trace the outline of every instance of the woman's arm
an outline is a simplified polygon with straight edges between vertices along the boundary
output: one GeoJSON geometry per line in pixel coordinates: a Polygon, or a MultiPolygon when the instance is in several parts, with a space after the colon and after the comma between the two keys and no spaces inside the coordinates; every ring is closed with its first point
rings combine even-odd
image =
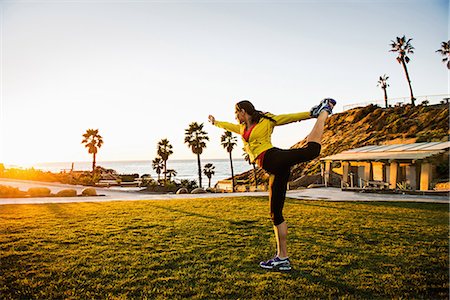
{"type": "Polygon", "coordinates": [[[235,133],[240,134],[240,125],[238,124],[234,124],[227,122],[223,122],[215,120],[215,118],[211,115],[209,115],[208,120],[214,125],[218,127],[235,133]]]}
{"type": "Polygon", "coordinates": [[[299,112],[301,113],[286,114],[270,116],[275,120],[276,124],[277,125],[282,125],[286,124],[303,120],[309,119],[311,118],[310,113],[311,112],[299,112]]]}

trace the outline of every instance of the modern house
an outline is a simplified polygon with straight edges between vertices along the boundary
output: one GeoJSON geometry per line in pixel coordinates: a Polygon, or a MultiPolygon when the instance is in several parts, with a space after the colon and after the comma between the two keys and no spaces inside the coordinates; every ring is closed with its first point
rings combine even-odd
{"type": "Polygon", "coordinates": [[[450,142],[428,142],[424,143],[367,146],[342,152],[338,154],[332,155],[321,159],[322,169],[322,175],[326,186],[330,181],[330,175],[332,171],[342,176],[341,188],[363,188],[398,189],[396,188],[426,191],[433,188],[432,183],[436,176],[438,167],[442,167],[442,164],[448,164],[450,142]]]}

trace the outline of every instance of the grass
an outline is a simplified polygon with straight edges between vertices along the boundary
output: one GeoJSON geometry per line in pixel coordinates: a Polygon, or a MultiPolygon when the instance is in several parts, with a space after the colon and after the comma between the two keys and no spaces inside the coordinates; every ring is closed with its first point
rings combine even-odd
{"type": "Polygon", "coordinates": [[[268,217],[268,203],[265,197],[149,201],[0,206],[0,293],[3,299],[96,298],[124,299],[129,298],[195,298],[236,298],[245,299],[340,298],[345,299],[366,298],[418,298],[449,299],[449,206],[444,204],[323,202],[288,199],[285,208],[285,216],[289,225],[289,250],[294,269],[289,273],[272,272],[259,269],[258,261],[270,258],[274,253],[275,247],[271,223],[268,217]]]}

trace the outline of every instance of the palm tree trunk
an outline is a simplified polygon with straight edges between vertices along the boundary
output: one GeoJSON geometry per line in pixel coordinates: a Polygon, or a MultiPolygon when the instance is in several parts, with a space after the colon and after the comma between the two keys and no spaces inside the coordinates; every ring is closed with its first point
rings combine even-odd
{"type": "Polygon", "coordinates": [[[254,176],[255,186],[256,190],[258,186],[257,183],[257,173],[255,164],[251,164],[253,165],[254,176]]]}
{"type": "Polygon", "coordinates": [[[384,97],[385,103],[385,107],[388,108],[388,102],[387,91],[386,87],[383,88],[384,92],[384,97]]]}
{"type": "Polygon", "coordinates": [[[166,161],[164,161],[164,186],[166,185],[167,175],[167,168],[166,161]]]}
{"type": "Polygon", "coordinates": [[[93,172],[95,172],[96,160],[96,154],[94,151],[93,156],[92,171],[93,172]]]}
{"type": "Polygon", "coordinates": [[[198,171],[199,179],[199,187],[202,188],[202,183],[201,168],[200,154],[197,154],[198,171]]]}
{"type": "Polygon", "coordinates": [[[230,150],[229,154],[230,160],[231,171],[232,179],[232,192],[236,191],[235,190],[235,187],[234,172],[232,160],[232,153],[230,150]]]}
{"type": "Polygon", "coordinates": [[[211,177],[208,177],[209,180],[208,187],[211,188],[211,177]]]}
{"type": "Polygon", "coordinates": [[[404,60],[402,60],[402,65],[405,72],[405,73],[408,83],[410,91],[410,94],[412,106],[415,106],[415,97],[414,99],[412,88],[410,79],[406,64],[404,60]]]}

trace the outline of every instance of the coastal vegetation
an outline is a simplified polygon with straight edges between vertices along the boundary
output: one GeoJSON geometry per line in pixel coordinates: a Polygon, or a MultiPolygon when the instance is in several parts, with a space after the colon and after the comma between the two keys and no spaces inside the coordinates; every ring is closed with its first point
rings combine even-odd
{"type": "Polygon", "coordinates": [[[410,92],[410,97],[412,106],[415,106],[415,100],[412,89],[410,77],[407,69],[407,65],[410,60],[408,54],[414,54],[414,48],[410,42],[413,39],[406,39],[405,34],[401,37],[396,37],[395,41],[391,40],[391,52],[395,52],[398,53],[397,60],[402,66],[407,80],[410,92]]]}
{"type": "Polygon", "coordinates": [[[329,202],[286,199],[285,213],[290,225],[289,247],[293,270],[289,273],[268,272],[259,268],[258,262],[272,255],[275,247],[267,209],[267,197],[238,197],[228,198],[151,201],[28,205],[3,205],[0,210],[0,270],[0,290],[3,299],[72,299],[76,298],[141,299],[292,299],[296,298],[309,299],[449,299],[449,243],[448,236],[449,208],[448,204],[367,202],[329,202]]]}
{"type": "Polygon", "coordinates": [[[103,144],[103,140],[101,135],[99,135],[99,130],[97,129],[88,129],[83,135],[83,139],[81,143],[84,144],[87,149],[88,147],[88,153],[93,155],[92,172],[94,172],[96,168],[96,156],[98,152],[98,149],[101,148],[102,144],[103,144]]]}
{"type": "Polygon", "coordinates": [[[232,151],[237,144],[237,138],[229,131],[225,131],[221,137],[221,144],[226,151],[228,152],[230,161],[231,176],[232,184],[232,190],[234,193],[235,189],[235,182],[233,164],[232,155],[232,151]]]}
{"type": "Polygon", "coordinates": [[[204,165],[203,173],[206,177],[207,175],[208,181],[208,187],[211,188],[211,179],[213,174],[214,176],[215,172],[215,167],[212,163],[208,163],[204,165]]]}
{"type": "Polygon", "coordinates": [[[160,175],[162,171],[164,168],[164,163],[161,157],[157,157],[153,159],[152,163],[152,167],[155,171],[157,173],[158,179],[158,183],[160,180],[160,175]]]}
{"type": "Polygon", "coordinates": [[[184,141],[192,151],[197,157],[198,173],[199,183],[199,187],[202,188],[202,182],[201,163],[200,156],[203,152],[206,147],[206,141],[209,141],[209,137],[207,136],[207,132],[203,130],[204,124],[202,123],[198,124],[197,122],[192,122],[186,130],[185,128],[185,139],[184,141]]]}
{"type": "Polygon", "coordinates": [[[385,108],[388,108],[388,100],[387,91],[387,87],[389,87],[389,85],[387,82],[387,81],[389,78],[385,73],[384,75],[379,77],[378,83],[377,86],[378,86],[383,90],[384,94],[385,108]]]}
{"type": "Polygon", "coordinates": [[[446,42],[445,41],[441,43],[441,48],[437,50],[436,51],[436,52],[441,54],[442,57],[443,55],[442,62],[446,65],[449,70],[450,68],[450,40],[446,42]]]}
{"type": "Polygon", "coordinates": [[[167,161],[170,155],[173,154],[173,147],[168,140],[169,139],[163,139],[157,143],[157,153],[159,157],[162,160],[163,164],[164,183],[166,183],[168,173],[167,166],[167,161]]]}
{"type": "Polygon", "coordinates": [[[244,150],[243,157],[244,155],[244,160],[248,162],[251,166],[252,164],[253,176],[253,180],[256,190],[258,187],[258,181],[257,170],[256,163],[251,161],[250,158],[250,157],[244,150]]]}

